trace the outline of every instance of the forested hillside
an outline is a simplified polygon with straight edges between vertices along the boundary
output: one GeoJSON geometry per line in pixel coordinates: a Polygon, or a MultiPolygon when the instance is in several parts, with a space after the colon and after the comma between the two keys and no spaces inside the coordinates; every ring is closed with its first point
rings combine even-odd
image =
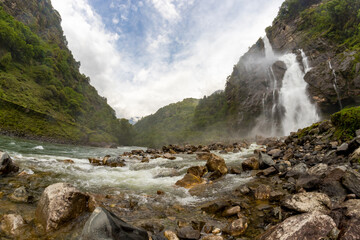
{"type": "Polygon", "coordinates": [[[6,134],[51,140],[59,142],[70,142],[86,144],[101,145],[112,143],[129,144],[128,138],[124,136],[130,131],[130,124],[116,118],[114,110],[108,105],[105,98],[99,96],[95,88],[90,85],[90,79],[79,72],[80,63],[75,60],[66,45],[66,41],[60,25],[60,16],[52,7],[50,1],[43,0],[33,1],[0,1],[0,106],[0,131],[6,134]]]}

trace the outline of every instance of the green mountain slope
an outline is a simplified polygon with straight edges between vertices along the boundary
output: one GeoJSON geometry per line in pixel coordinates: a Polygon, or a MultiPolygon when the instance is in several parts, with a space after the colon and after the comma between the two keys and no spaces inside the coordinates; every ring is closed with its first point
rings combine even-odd
{"type": "Polygon", "coordinates": [[[114,110],[108,105],[105,98],[99,96],[95,88],[89,84],[89,78],[79,73],[80,63],[75,61],[71,53],[66,46],[66,42],[60,24],[61,19],[58,14],[52,7],[49,1],[42,0],[38,1],[6,1],[0,2],[0,106],[0,131],[6,134],[51,140],[59,142],[70,142],[86,144],[101,145],[108,143],[128,144],[127,139],[123,137],[131,126],[116,118],[114,110]]]}

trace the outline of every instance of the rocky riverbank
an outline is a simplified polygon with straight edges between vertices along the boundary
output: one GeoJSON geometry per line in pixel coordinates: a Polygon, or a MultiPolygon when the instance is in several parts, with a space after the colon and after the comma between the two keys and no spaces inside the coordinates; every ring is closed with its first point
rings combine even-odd
{"type": "MultiPolygon", "coordinates": [[[[244,160],[229,166],[221,156],[248,149],[250,145],[246,140],[232,144],[214,144],[207,146],[165,146],[161,149],[134,150],[118,156],[106,156],[102,158],[90,158],[88,163],[106,168],[124,168],[131,161],[137,161],[141,164],[150,164],[160,158],[171,163],[179,156],[189,155],[198,165],[190,167],[184,175],[175,170],[162,177],[181,176],[174,184],[173,188],[185,188],[194,196],[200,199],[210,199],[189,204],[169,201],[167,190],[161,189],[138,198],[123,193],[105,194],[81,191],[68,183],[56,183],[49,186],[44,179],[55,177],[47,171],[32,173],[19,169],[8,154],[1,152],[0,235],[3,239],[172,239],[202,239],[206,240],[241,239],[360,239],[360,172],[360,135],[357,118],[347,118],[344,122],[345,111],[327,120],[313,125],[283,138],[256,138],[258,148],[244,160]],[[214,195],[215,189],[225,185],[218,185],[233,175],[248,177],[249,181],[236,188],[230,188],[214,195]]],[[[61,162],[68,165],[74,164],[70,158],[61,162]]]]}

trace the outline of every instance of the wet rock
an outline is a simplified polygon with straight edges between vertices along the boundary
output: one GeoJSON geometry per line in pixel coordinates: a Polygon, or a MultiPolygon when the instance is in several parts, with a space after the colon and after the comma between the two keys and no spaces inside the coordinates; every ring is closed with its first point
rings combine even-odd
{"type": "Polygon", "coordinates": [[[224,150],[222,150],[218,152],[220,153],[218,154],[228,154],[228,151],[224,150]]]}
{"type": "Polygon", "coordinates": [[[199,160],[206,161],[210,159],[214,154],[207,152],[199,152],[201,153],[197,153],[197,160],[199,160]]]}
{"type": "Polygon", "coordinates": [[[285,195],[286,194],[280,191],[271,191],[269,196],[269,200],[274,202],[275,201],[280,201],[285,195]]]}
{"type": "Polygon", "coordinates": [[[204,184],[206,181],[200,177],[194,175],[190,173],[188,173],[182,178],[184,179],[178,180],[175,184],[175,185],[189,189],[193,188],[195,186],[200,184],[204,184]]]}
{"type": "Polygon", "coordinates": [[[7,153],[3,152],[0,151],[0,176],[5,175],[12,173],[15,173],[19,171],[19,167],[13,163],[13,162],[11,158],[7,153]]]}
{"type": "Polygon", "coordinates": [[[270,167],[258,172],[256,175],[258,176],[262,176],[262,175],[266,176],[270,176],[279,172],[277,170],[276,168],[272,166],[273,167],[270,167]]]}
{"type": "Polygon", "coordinates": [[[300,212],[310,212],[315,211],[328,212],[331,207],[331,201],[329,197],[325,194],[324,193],[312,192],[303,192],[305,193],[300,193],[287,197],[282,204],[284,207],[300,212]]]}
{"type": "Polygon", "coordinates": [[[80,240],[88,240],[109,239],[120,240],[124,239],[131,240],[148,240],[149,238],[147,232],[143,230],[137,228],[125,222],[112,213],[103,208],[99,207],[94,210],[94,211],[86,223],[84,227],[81,235],[80,240]]]}
{"type": "Polygon", "coordinates": [[[14,214],[6,214],[8,215],[4,215],[1,222],[1,231],[2,231],[9,236],[14,236],[19,235],[21,230],[26,224],[24,220],[20,215],[14,214]]]}
{"type": "Polygon", "coordinates": [[[95,158],[88,158],[90,164],[95,165],[101,165],[102,164],[102,160],[95,158]]]}
{"type": "Polygon", "coordinates": [[[242,169],[239,167],[232,167],[229,169],[229,173],[231,174],[235,174],[238,175],[242,173],[242,169]]]}
{"type": "Polygon", "coordinates": [[[117,157],[105,156],[103,160],[102,159],[102,164],[107,166],[114,167],[124,167],[125,165],[125,160],[120,157],[117,157]]]}
{"type": "Polygon", "coordinates": [[[280,239],[283,240],[306,239],[319,239],[326,238],[331,231],[336,227],[336,225],[332,218],[322,213],[317,211],[312,212],[294,216],[288,218],[281,223],[267,230],[265,233],[258,237],[259,240],[276,240],[280,239]]]}
{"type": "Polygon", "coordinates": [[[354,170],[351,169],[347,171],[342,179],[342,183],[347,189],[353,193],[359,198],[360,198],[360,173],[359,173],[354,170]]]}
{"type": "Polygon", "coordinates": [[[271,187],[267,185],[263,185],[264,184],[260,185],[260,186],[256,188],[255,193],[254,192],[255,199],[260,200],[265,200],[270,198],[271,187]]]}
{"type": "Polygon", "coordinates": [[[63,163],[71,164],[74,164],[75,162],[73,160],[69,159],[64,159],[66,160],[56,160],[63,163]]]}
{"type": "Polygon", "coordinates": [[[224,209],[230,206],[229,202],[221,200],[216,201],[211,203],[206,203],[205,206],[201,207],[201,211],[202,210],[208,213],[213,214],[223,210],[224,209]]]}
{"type": "Polygon", "coordinates": [[[14,202],[19,203],[25,203],[32,202],[33,200],[33,196],[30,195],[24,186],[23,186],[16,189],[15,189],[13,193],[9,195],[9,199],[14,202]]]}
{"type": "Polygon", "coordinates": [[[210,158],[207,161],[206,166],[209,172],[218,172],[222,175],[225,175],[228,171],[227,167],[225,163],[224,159],[214,154],[212,154],[210,158]]]}
{"type": "Polygon", "coordinates": [[[175,233],[171,231],[168,230],[164,232],[164,236],[169,240],[179,240],[179,239],[175,233]]]}
{"type": "Polygon", "coordinates": [[[248,226],[247,220],[245,218],[242,218],[235,220],[228,225],[226,229],[226,232],[230,234],[231,236],[236,237],[234,236],[239,236],[245,232],[248,226]]]}
{"type": "Polygon", "coordinates": [[[190,226],[189,226],[182,228],[178,229],[177,234],[177,236],[181,239],[192,239],[196,240],[200,238],[200,231],[194,229],[190,226]]]}
{"type": "Polygon", "coordinates": [[[188,174],[191,174],[195,176],[200,177],[204,176],[207,172],[207,168],[204,166],[193,166],[195,167],[190,167],[187,171],[188,174]]]}
{"type": "Polygon", "coordinates": [[[163,156],[163,157],[168,159],[171,160],[175,160],[176,158],[176,157],[169,153],[165,153],[163,156]]]}
{"type": "Polygon", "coordinates": [[[288,177],[300,177],[298,176],[303,175],[307,172],[308,168],[305,163],[300,163],[296,165],[290,170],[288,172],[286,175],[288,177]]]}
{"type": "Polygon", "coordinates": [[[258,159],[254,158],[256,157],[252,157],[247,159],[242,162],[242,168],[244,171],[251,170],[258,170],[259,168],[259,163],[258,159]]]}
{"type": "Polygon", "coordinates": [[[75,188],[71,185],[66,183],[57,183],[47,187],[44,191],[41,197],[37,206],[35,216],[35,220],[41,224],[45,229],[47,231],[56,230],[63,224],[77,217],[87,210],[87,203],[89,196],[81,192],[75,188]]]}
{"type": "Polygon", "coordinates": [[[275,165],[275,163],[270,156],[259,151],[258,153],[259,165],[260,169],[265,169],[275,165]]]}
{"type": "Polygon", "coordinates": [[[150,159],[147,157],[143,157],[141,161],[141,163],[149,163],[150,159]]]}
{"type": "Polygon", "coordinates": [[[150,232],[155,233],[159,233],[164,230],[164,226],[161,224],[157,222],[151,221],[152,222],[147,222],[141,225],[142,228],[150,232]]]}
{"type": "Polygon", "coordinates": [[[223,217],[227,217],[235,215],[240,212],[241,209],[240,206],[236,206],[229,208],[225,210],[222,214],[223,217]]]}

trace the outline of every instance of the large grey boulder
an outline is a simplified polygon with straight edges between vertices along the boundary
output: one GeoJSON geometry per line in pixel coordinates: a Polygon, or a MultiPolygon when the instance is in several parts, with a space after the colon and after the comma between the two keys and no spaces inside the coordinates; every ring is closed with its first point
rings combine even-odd
{"type": "Polygon", "coordinates": [[[47,231],[55,230],[59,228],[64,224],[76,218],[88,209],[88,203],[89,196],[81,192],[77,189],[71,185],[66,183],[57,183],[47,187],[44,191],[39,201],[35,214],[35,220],[41,224],[45,229],[47,231]]]}
{"type": "Polygon", "coordinates": [[[296,239],[309,240],[316,240],[326,238],[331,231],[336,227],[334,220],[329,216],[317,211],[315,211],[310,213],[306,213],[290,217],[285,220],[281,223],[269,229],[257,239],[262,240],[292,240],[296,239]]]}
{"type": "Polygon", "coordinates": [[[324,193],[312,192],[303,192],[305,193],[300,193],[287,197],[284,201],[282,205],[287,208],[300,212],[310,212],[315,211],[328,212],[331,207],[331,201],[329,197],[325,194],[324,193]]]}
{"type": "Polygon", "coordinates": [[[80,240],[96,240],[100,239],[113,240],[148,240],[149,238],[147,232],[130,225],[122,220],[112,213],[103,208],[97,207],[93,212],[89,219],[87,221],[84,227],[81,235],[80,240]]]}
{"type": "Polygon", "coordinates": [[[11,158],[7,153],[3,152],[0,151],[0,176],[2,175],[6,175],[10,173],[15,173],[19,171],[19,167],[13,163],[12,159],[11,158]]]}
{"type": "Polygon", "coordinates": [[[342,179],[342,184],[349,190],[353,193],[359,198],[360,198],[360,173],[356,172],[355,170],[349,169],[345,174],[342,179]]]}

